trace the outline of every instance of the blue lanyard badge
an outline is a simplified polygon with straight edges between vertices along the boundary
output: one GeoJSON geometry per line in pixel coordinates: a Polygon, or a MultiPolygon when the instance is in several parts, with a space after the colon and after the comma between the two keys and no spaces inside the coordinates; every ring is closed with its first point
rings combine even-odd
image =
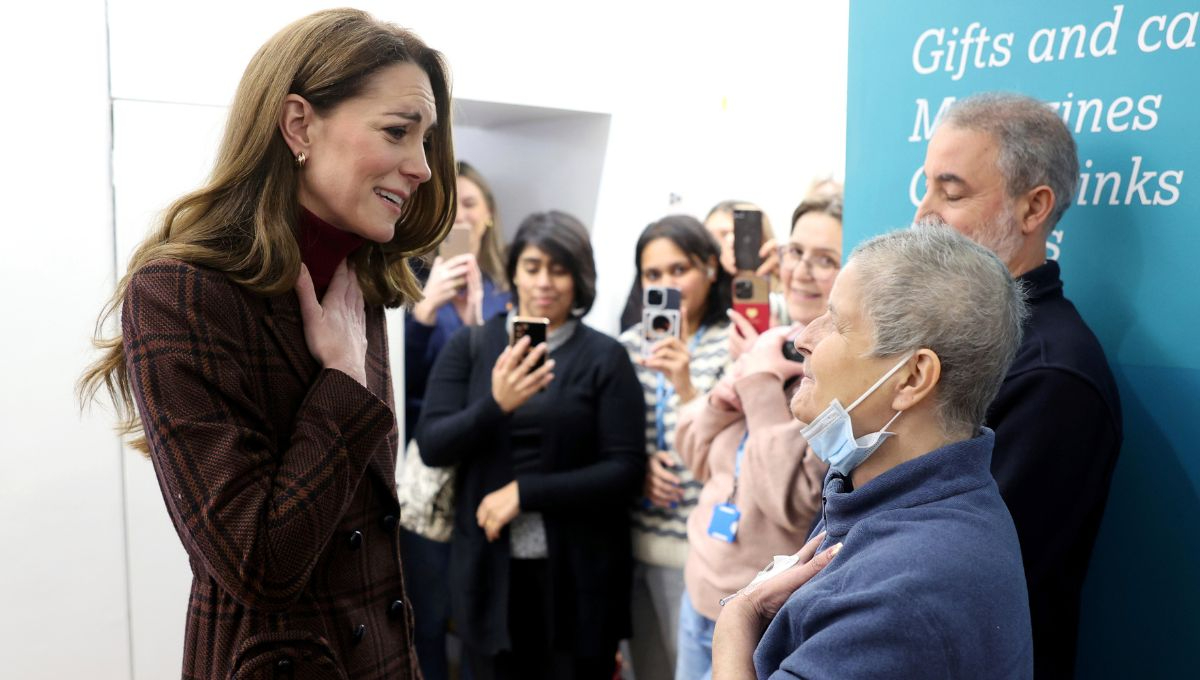
{"type": "MultiPolygon", "coordinates": [[[[657,450],[667,451],[665,420],[666,404],[674,393],[674,386],[667,381],[664,374],[659,372],[657,376],[655,411],[656,439],[657,450]]],[[[688,343],[688,350],[689,356],[693,356],[706,327],[701,325],[688,343]]]]}
{"type": "Polygon", "coordinates": [[[737,491],[738,480],[740,476],[740,468],[749,434],[748,430],[743,436],[737,449],[732,490],[726,502],[714,506],[713,514],[707,532],[709,536],[730,543],[735,542],[740,518],[740,512],[734,503],[737,491]]]}

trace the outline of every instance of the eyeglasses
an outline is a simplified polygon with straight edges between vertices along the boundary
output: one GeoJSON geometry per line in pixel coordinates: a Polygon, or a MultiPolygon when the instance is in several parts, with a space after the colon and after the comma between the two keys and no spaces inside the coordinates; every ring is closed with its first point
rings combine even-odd
{"type": "Polygon", "coordinates": [[[779,247],[778,252],[783,267],[793,268],[803,262],[808,268],[810,273],[814,278],[821,279],[834,278],[840,269],[840,263],[838,259],[827,254],[821,253],[805,255],[803,250],[795,244],[789,243],[779,247]]]}

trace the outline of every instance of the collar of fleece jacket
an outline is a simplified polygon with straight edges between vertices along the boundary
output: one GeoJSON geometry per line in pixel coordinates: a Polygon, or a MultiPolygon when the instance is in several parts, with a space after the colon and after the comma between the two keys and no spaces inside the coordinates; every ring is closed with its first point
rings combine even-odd
{"type": "Polygon", "coordinates": [[[831,471],[825,481],[825,512],[826,530],[829,538],[845,537],[856,523],[873,515],[900,508],[909,508],[954,496],[991,483],[990,464],[995,434],[985,426],[975,438],[953,443],[892,468],[860,488],[852,489],[847,478],[831,471]]]}

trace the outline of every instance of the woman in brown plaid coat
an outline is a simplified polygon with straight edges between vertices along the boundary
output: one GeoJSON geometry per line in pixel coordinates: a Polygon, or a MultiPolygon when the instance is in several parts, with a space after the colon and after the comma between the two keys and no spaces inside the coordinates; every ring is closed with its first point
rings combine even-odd
{"type": "Polygon", "coordinates": [[[354,10],[333,10],[300,19],[269,40],[249,63],[236,94],[214,171],[208,184],[171,205],[158,229],[138,248],[106,314],[121,308],[121,335],[100,342],[105,355],[83,378],[85,395],[106,384],[126,416],[124,427],[152,460],[172,521],[189,556],[193,575],[182,672],[183,678],[419,678],[412,640],[412,617],[401,576],[394,471],[397,440],[383,308],[410,301],[420,293],[405,260],[432,248],[452,225],[455,187],[446,69],[440,55],[413,34],[354,10]]]}

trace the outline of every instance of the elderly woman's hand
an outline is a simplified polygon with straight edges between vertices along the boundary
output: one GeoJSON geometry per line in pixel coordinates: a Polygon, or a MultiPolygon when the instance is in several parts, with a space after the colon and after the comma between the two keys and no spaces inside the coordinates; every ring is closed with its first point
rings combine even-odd
{"type": "Polygon", "coordinates": [[[839,543],[817,554],[816,550],[825,537],[824,531],[809,541],[797,554],[798,562],[783,572],[751,588],[747,588],[726,602],[718,618],[714,632],[712,652],[713,657],[712,680],[752,679],[756,677],[753,662],[753,653],[767,626],[776,615],[790,596],[830,563],[843,546],[839,543]]]}
{"type": "Polygon", "coordinates": [[[311,354],[325,368],[340,370],[362,385],[366,387],[365,358],[367,349],[366,322],[364,299],[353,267],[343,260],[336,269],[326,292],[321,301],[317,301],[314,284],[307,267],[302,264],[296,285],[306,343],[311,354]]]}

